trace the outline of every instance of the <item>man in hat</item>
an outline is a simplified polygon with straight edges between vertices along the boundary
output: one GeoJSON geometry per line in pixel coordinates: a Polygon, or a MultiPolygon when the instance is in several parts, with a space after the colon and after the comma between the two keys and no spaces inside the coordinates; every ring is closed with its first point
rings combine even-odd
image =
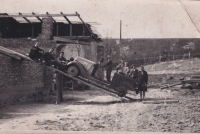
{"type": "Polygon", "coordinates": [[[111,56],[109,55],[107,55],[107,60],[106,64],[103,65],[104,68],[105,66],[106,74],[107,82],[110,83],[111,79],[110,81],[112,69],[112,63],[111,56]]]}
{"type": "Polygon", "coordinates": [[[146,90],[147,91],[148,77],[148,73],[145,71],[143,66],[141,66],[141,69],[138,73],[138,90],[140,93],[140,99],[142,100],[143,99],[144,101],[145,95],[146,90]]]}

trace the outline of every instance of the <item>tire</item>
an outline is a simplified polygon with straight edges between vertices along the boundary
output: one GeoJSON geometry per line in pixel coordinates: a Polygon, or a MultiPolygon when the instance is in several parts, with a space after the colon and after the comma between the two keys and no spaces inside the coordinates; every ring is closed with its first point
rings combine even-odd
{"type": "Polygon", "coordinates": [[[120,88],[117,88],[118,95],[121,97],[123,97],[127,94],[128,90],[132,90],[133,87],[132,86],[129,82],[123,81],[122,80],[120,88]]]}
{"type": "Polygon", "coordinates": [[[127,89],[123,86],[119,86],[121,87],[117,87],[116,89],[118,96],[123,97],[127,94],[127,89]]]}
{"type": "Polygon", "coordinates": [[[78,67],[74,65],[70,65],[67,69],[67,72],[70,76],[75,77],[79,75],[79,71],[78,67]]]}

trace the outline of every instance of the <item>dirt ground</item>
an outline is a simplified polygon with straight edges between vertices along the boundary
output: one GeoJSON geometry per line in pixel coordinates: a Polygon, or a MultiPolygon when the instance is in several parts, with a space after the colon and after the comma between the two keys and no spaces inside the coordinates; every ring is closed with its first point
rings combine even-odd
{"type": "Polygon", "coordinates": [[[146,101],[152,101],[157,102],[161,100],[178,100],[180,102],[155,104],[145,104],[137,100],[139,96],[135,96],[135,101],[131,102],[123,102],[119,99],[113,97],[94,89],[83,91],[64,91],[64,102],[59,105],[55,105],[55,97],[53,96],[47,98],[42,102],[23,102],[7,106],[0,107],[0,130],[12,129],[13,130],[49,130],[72,131],[116,131],[120,132],[124,131],[147,132],[200,132],[200,99],[199,101],[200,90],[190,90],[177,88],[164,90],[156,89],[149,89],[146,95],[146,101]]]}

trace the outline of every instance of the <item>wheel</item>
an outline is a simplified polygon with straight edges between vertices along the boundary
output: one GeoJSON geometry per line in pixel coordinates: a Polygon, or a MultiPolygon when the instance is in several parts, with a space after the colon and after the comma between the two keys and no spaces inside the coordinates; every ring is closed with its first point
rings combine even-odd
{"type": "Polygon", "coordinates": [[[122,86],[116,87],[116,91],[118,92],[118,96],[123,97],[127,94],[128,90],[132,90],[132,88],[133,88],[131,84],[125,81],[123,81],[122,80],[121,85],[122,86]]]}
{"type": "Polygon", "coordinates": [[[73,65],[72,65],[68,67],[67,72],[69,75],[73,77],[78,76],[79,72],[79,70],[77,66],[73,65]]]}
{"type": "Polygon", "coordinates": [[[127,94],[127,89],[123,86],[119,86],[121,87],[116,87],[116,89],[118,96],[123,97],[127,94]]]}

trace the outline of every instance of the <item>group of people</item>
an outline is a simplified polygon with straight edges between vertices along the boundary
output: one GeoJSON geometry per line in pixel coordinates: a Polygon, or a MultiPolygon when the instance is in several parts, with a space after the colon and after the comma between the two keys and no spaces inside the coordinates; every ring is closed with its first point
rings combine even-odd
{"type": "Polygon", "coordinates": [[[64,52],[61,52],[58,58],[56,59],[54,55],[53,54],[54,48],[51,48],[48,52],[44,52],[44,50],[40,48],[39,49],[38,42],[36,42],[36,43],[31,49],[30,54],[29,52],[29,57],[34,60],[37,60],[42,62],[46,65],[48,66],[52,66],[63,71],[66,71],[67,65],[65,65],[69,62],[74,60],[73,56],[72,58],[71,56],[70,60],[66,60],[66,58],[64,58],[64,52]]]}
{"type": "MultiPolygon", "coordinates": [[[[134,65],[130,68],[128,67],[127,62],[123,61],[125,60],[123,59],[122,58],[118,66],[116,67],[117,73],[124,75],[128,76],[126,77],[131,77],[134,83],[137,85],[138,89],[139,90],[136,90],[137,95],[139,92],[140,94],[140,98],[141,100],[145,98],[145,92],[147,91],[148,77],[148,73],[144,70],[144,66],[142,66],[140,67],[140,71],[138,71],[138,69],[134,65]]],[[[107,57],[107,62],[104,66],[106,71],[106,77],[108,82],[110,82],[110,80],[112,69],[112,62],[111,57],[109,54],[107,57]]]]}
{"type": "MultiPolygon", "coordinates": [[[[66,60],[66,58],[64,58],[64,52],[61,52],[57,60],[53,54],[53,52],[54,48],[51,48],[48,52],[44,52],[44,50],[38,47],[38,42],[36,42],[36,43],[31,49],[29,56],[31,59],[40,61],[44,63],[44,64],[48,66],[52,66],[62,71],[66,71],[67,65],[67,63],[74,60],[73,56],[72,58],[71,56],[70,60],[66,60]]],[[[132,69],[127,66],[127,62],[124,61],[124,59],[121,59],[120,64],[116,67],[117,73],[124,75],[128,76],[126,77],[131,77],[138,87],[138,90],[136,91],[137,95],[140,91],[140,98],[143,99],[144,99],[145,95],[146,90],[147,92],[148,75],[143,66],[142,65],[139,72],[136,67],[133,65],[132,69]]],[[[113,63],[110,55],[107,55],[107,60],[105,64],[104,64],[101,62],[99,63],[101,67],[104,67],[106,71],[106,78],[108,83],[112,82],[111,81],[111,73],[113,69],[113,63]]]]}

